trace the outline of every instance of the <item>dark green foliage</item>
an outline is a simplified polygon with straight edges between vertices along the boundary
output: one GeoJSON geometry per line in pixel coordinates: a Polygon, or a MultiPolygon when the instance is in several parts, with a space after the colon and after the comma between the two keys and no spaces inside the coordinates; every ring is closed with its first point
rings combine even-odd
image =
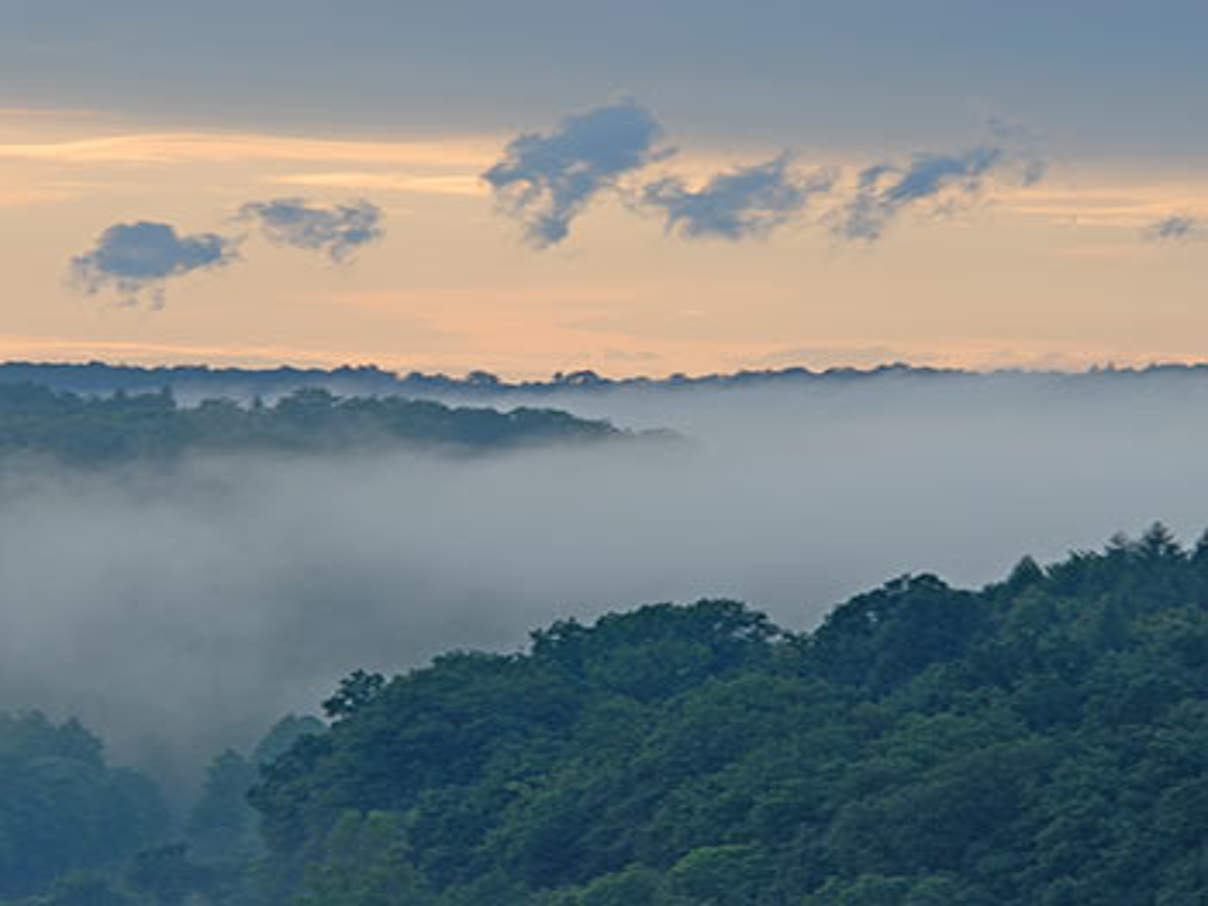
{"type": "Polygon", "coordinates": [[[530,652],[513,656],[456,653],[389,682],[356,673],[339,690],[332,730],[307,739],[271,766],[252,796],[269,829],[270,900],[299,893],[316,901],[319,880],[332,878],[326,902],[378,903],[385,880],[437,906],[488,902],[532,906],[729,906],[1141,904],[1208,903],[1208,576],[1203,549],[1185,554],[1159,526],[1138,541],[1116,538],[1102,554],[1080,553],[1046,569],[1025,558],[1006,582],[975,592],[953,590],[933,576],[905,577],[841,606],[813,635],[790,637],[734,602],[703,601],[689,607],[659,605],[603,618],[594,627],[566,621],[534,634],[530,652]],[[350,850],[372,871],[339,874],[350,850]]]}
{"type": "Polygon", "coordinates": [[[379,674],[372,674],[359,670],[342,680],[336,693],[322,704],[325,714],[330,718],[342,718],[350,716],[373,701],[380,693],[385,683],[385,678],[379,674]]]}
{"type": "MultiPolygon", "coordinates": [[[[43,890],[56,878],[72,871],[113,868],[167,831],[168,815],[155,787],[147,779],[129,770],[109,768],[103,760],[101,742],[73,719],[57,725],[38,712],[0,715],[0,897],[15,897],[43,890]]],[[[53,894],[54,902],[77,902],[100,883],[94,876],[77,875],[63,881],[53,894]]]]}
{"type": "Polygon", "coordinates": [[[73,872],[57,879],[46,896],[37,898],[31,902],[37,906],[137,906],[135,899],[103,876],[82,872],[73,872]]]}
{"type": "MultiPolygon", "coordinates": [[[[533,634],[530,650],[513,655],[454,652],[394,679],[357,670],[327,700],[330,728],[310,718],[288,718],[273,729],[250,760],[228,751],[214,761],[190,827],[192,851],[174,845],[141,851],[121,873],[109,862],[59,858],[60,871],[109,867],[108,875],[68,874],[50,888],[53,865],[9,894],[48,890],[33,903],[173,904],[197,897],[226,904],[501,906],[1029,906],[1171,906],[1208,900],[1208,543],[1186,553],[1157,525],[1136,542],[1117,536],[1102,553],[1079,552],[1046,569],[1025,557],[1004,582],[976,592],[953,590],[933,576],[904,577],[840,606],[812,635],[791,636],[732,600],[648,606],[585,625],[569,620],[533,634]],[[255,844],[241,790],[258,773],[250,798],[263,820],[263,844],[255,844]]],[[[76,774],[100,768],[99,744],[80,727],[29,717],[4,719],[0,759],[48,762],[56,791],[83,788],[76,774]]],[[[13,871],[12,847],[25,844],[13,823],[53,797],[0,811],[0,851],[13,871]]],[[[70,831],[40,814],[25,832],[44,842],[70,831]]]]}
{"type": "Polygon", "coordinates": [[[316,717],[289,714],[279,720],[257,744],[252,754],[252,760],[257,766],[266,765],[278,758],[286,752],[303,736],[323,733],[327,726],[316,717]]]}
{"type": "Polygon", "coordinates": [[[877,692],[887,692],[901,685],[932,664],[960,658],[969,642],[985,625],[988,615],[971,593],[954,591],[933,575],[897,578],[875,591],[858,597],[836,609],[809,641],[811,666],[827,679],[837,683],[852,684],[877,692]]]}
{"type": "Polygon", "coordinates": [[[212,869],[193,863],[187,854],[187,847],[183,844],[174,844],[145,850],[136,854],[126,874],[126,882],[130,889],[140,895],[143,901],[158,906],[179,906],[191,895],[211,896],[215,892],[217,877],[212,869]]]}
{"type": "Polygon", "coordinates": [[[169,853],[178,864],[176,876],[189,885],[189,891],[205,893],[210,900],[237,903],[244,901],[247,868],[260,858],[264,851],[259,817],[248,801],[248,794],[260,776],[261,768],[282,756],[304,737],[325,732],[326,724],[313,717],[288,715],[276,723],[256,746],[250,759],[233,750],[225,750],[208,765],[203,787],[186,825],[186,849],[172,849],[169,853]]]}
{"type": "Polygon", "coordinates": [[[190,849],[195,857],[207,864],[242,864],[259,854],[259,840],[256,828],[256,815],[247,802],[247,794],[258,778],[257,767],[235,751],[227,749],[209,765],[201,795],[190,816],[187,829],[190,849]]]}
{"type": "Polygon", "coordinates": [[[405,840],[400,821],[395,814],[380,812],[362,813],[351,811],[341,816],[323,842],[321,850],[306,867],[298,899],[298,903],[319,906],[393,906],[402,902],[412,906],[434,906],[436,900],[420,873],[407,861],[405,840]]]}
{"type": "Polygon", "coordinates": [[[242,407],[229,400],[210,399],[193,408],[178,407],[168,391],[129,396],[121,390],[110,397],[83,397],[34,385],[0,383],[0,453],[23,453],[48,456],[70,464],[97,465],[135,460],[167,461],[190,452],[241,452],[259,450],[302,453],[342,450],[378,450],[406,446],[472,452],[541,443],[597,441],[631,436],[602,421],[585,421],[560,410],[520,408],[507,412],[486,408],[453,408],[433,401],[411,400],[396,396],[340,398],[323,389],[299,389],[270,406],[242,407]]]}

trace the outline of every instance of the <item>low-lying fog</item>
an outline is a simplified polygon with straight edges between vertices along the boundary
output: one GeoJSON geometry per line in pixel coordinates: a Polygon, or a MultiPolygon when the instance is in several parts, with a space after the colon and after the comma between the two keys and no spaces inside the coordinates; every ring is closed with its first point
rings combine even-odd
{"type": "Polygon", "coordinates": [[[584,618],[646,602],[726,595],[746,600],[793,630],[813,626],[835,602],[904,572],[934,571],[954,583],[975,585],[1000,578],[1025,553],[1052,560],[1073,548],[1096,548],[1117,529],[1136,534],[1159,518],[1190,543],[1208,523],[1208,379],[1139,377],[1080,381],[1056,377],[933,378],[901,377],[778,388],[659,390],[498,399],[500,405],[551,404],[632,427],[667,426],[689,437],[685,443],[610,444],[591,449],[534,450],[447,462],[408,454],[286,459],[262,456],[193,460],[171,472],[130,469],[91,474],[9,467],[0,486],[0,685],[3,707],[41,707],[58,716],[73,713],[106,736],[115,755],[173,777],[190,776],[224,745],[245,746],[286,710],[314,711],[341,675],[359,667],[395,672],[454,647],[516,648],[531,629],[572,614],[584,618]]]}

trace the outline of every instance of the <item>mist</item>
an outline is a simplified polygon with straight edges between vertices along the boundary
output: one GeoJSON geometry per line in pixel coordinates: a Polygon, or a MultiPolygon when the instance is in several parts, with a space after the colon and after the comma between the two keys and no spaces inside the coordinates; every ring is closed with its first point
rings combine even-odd
{"type": "Polygon", "coordinates": [[[978,585],[1001,578],[1024,553],[1046,560],[1100,545],[1117,529],[1137,534],[1158,518],[1189,543],[1208,525],[1208,378],[1156,375],[1091,378],[1003,374],[936,378],[898,376],[786,386],[641,388],[496,396],[496,406],[548,404],[630,428],[671,427],[683,440],[532,449],[471,458],[407,452],[290,457],[259,455],[193,458],[176,465],[85,472],[12,461],[0,481],[0,706],[76,715],[105,736],[114,757],[186,786],[223,746],[246,747],[284,712],[315,712],[341,676],[357,668],[396,673],[453,648],[517,649],[531,630],[568,616],[584,619],[647,602],[733,596],[767,612],[785,629],[809,629],[845,597],[907,572],[934,572],[954,584],[978,585]]]}

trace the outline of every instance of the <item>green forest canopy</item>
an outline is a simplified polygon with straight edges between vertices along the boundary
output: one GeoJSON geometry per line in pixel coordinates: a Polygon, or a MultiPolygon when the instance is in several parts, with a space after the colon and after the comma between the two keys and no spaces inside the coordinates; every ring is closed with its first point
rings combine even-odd
{"type": "Polygon", "coordinates": [[[522,653],[451,652],[394,679],[354,671],[325,704],[331,727],[309,723],[280,755],[266,755],[249,797],[263,824],[260,841],[211,833],[245,804],[238,795],[221,808],[222,789],[254,781],[230,752],[216,761],[192,826],[194,850],[166,845],[137,854],[124,870],[62,880],[37,902],[70,903],[71,885],[92,885],[125,903],[181,903],[191,890],[216,902],[263,904],[499,906],[925,906],[929,904],[1182,904],[1208,902],[1208,543],[1185,552],[1157,525],[1136,542],[1118,536],[1101,552],[1078,552],[1046,568],[1025,557],[1006,580],[976,591],[954,589],[932,575],[905,576],[839,606],[814,633],[788,634],[737,601],[705,600],[686,606],[659,604],[602,617],[590,626],[567,620],[536,632],[522,653]]]}
{"type": "Polygon", "coordinates": [[[634,437],[605,421],[585,420],[556,409],[517,408],[505,413],[491,408],[457,407],[396,396],[341,398],[319,388],[299,389],[266,406],[258,401],[244,407],[229,399],[209,399],[193,407],[179,407],[168,391],[130,395],[120,391],[108,397],[82,396],[31,384],[0,384],[0,454],[23,453],[44,455],[69,464],[94,465],[143,459],[166,460],[191,452],[239,452],[261,450],[302,453],[356,449],[385,449],[403,446],[471,452],[545,443],[577,443],[634,437]]]}

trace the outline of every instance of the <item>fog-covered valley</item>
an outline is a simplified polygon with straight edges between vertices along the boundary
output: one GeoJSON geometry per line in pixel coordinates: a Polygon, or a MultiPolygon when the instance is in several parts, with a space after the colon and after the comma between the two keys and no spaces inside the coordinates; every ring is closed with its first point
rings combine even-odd
{"type": "Polygon", "coordinates": [[[341,676],[358,667],[393,673],[455,648],[514,650],[533,629],[570,615],[586,618],[641,603],[725,596],[746,601],[789,629],[812,628],[836,602],[906,572],[933,571],[954,584],[978,585],[1001,578],[1025,552],[1047,561],[1074,549],[1098,547],[1116,529],[1137,533],[1159,518],[1189,542],[1208,524],[1208,378],[1195,375],[1056,375],[885,376],[729,387],[632,387],[590,392],[577,388],[472,395],[474,404],[553,406],[628,428],[670,427],[683,437],[658,442],[532,447],[466,458],[412,450],[190,455],[172,465],[132,462],[96,470],[12,461],[4,474],[0,518],[2,708],[38,707],[103,727],[114,754],[174,780],[195,781],[199,765],[225,745],[247,746],[286,711],[313,711],[341,676]]]}

